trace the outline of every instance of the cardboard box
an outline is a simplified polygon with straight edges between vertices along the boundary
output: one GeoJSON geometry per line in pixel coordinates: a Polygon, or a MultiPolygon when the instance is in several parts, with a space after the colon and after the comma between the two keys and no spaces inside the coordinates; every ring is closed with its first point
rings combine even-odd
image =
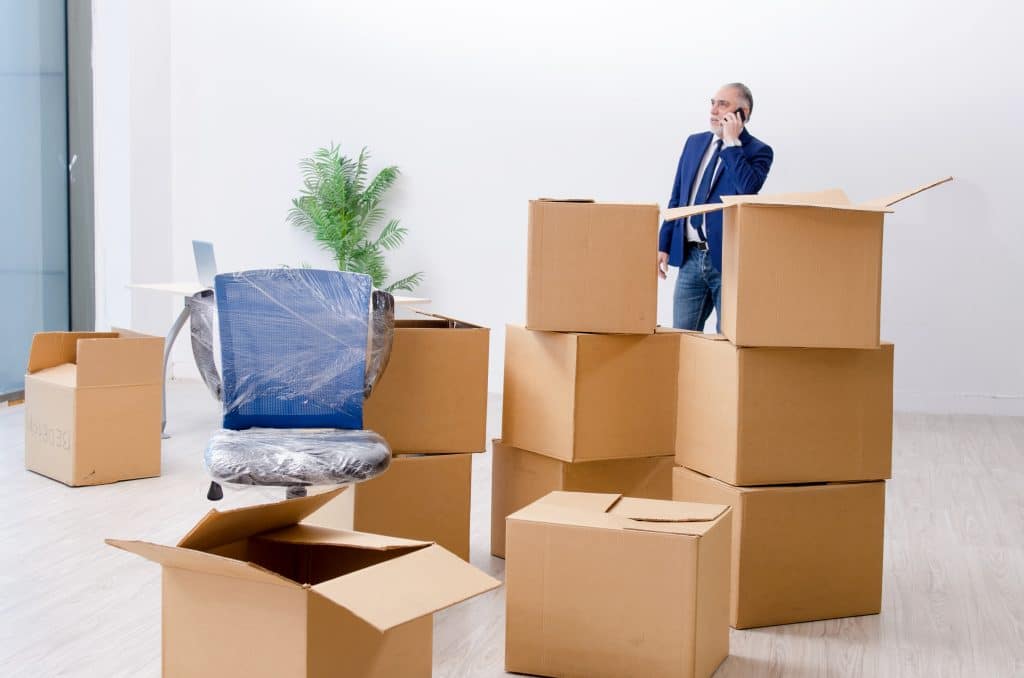
{"type": "Polygon", "coordinates": [[[910,191],[854,206],[841,190],[768,196],[723,196],[723,203],[666,209],[666,220],[723,210],[722,282],[721,287],[722,331],[733,343],[743,346],[781,346],[843,348],[875,348],[879,346],[883,220],[891,205],[953,178],[949,177],[910,191]]]}
{"type": "Polygon", "coordinates": [[[710,676],[728,654],[729,553],[731,510],[725,506],[627,498],[618,495],[555,492],[509,516],[507,523],[506,600],[506,671],[547,676],[632,676],[685,678],[710,676]]]}
{"type": "Polygon", "coordinates": [[[493,440],[492,448],[491,554],[498,557],[505,558],[505,525],[507,516],[554,491],[613,493],[634,497],[668,500],[672,498],[671,475],[673,464],[672,456],[570,463],[503,444],[501,440],[493,440]]]}
{"type": "Polygon", "coordinates": [[[34,335],[25,382],[25,465],[27,469],[72,486],[94,485],[161,475],[161,427],[163,339],[120,330],[112,332],[45,332],[34,335]]]}
{"type": "Polygon", "coordinates": [[[422,319],[396,319],[393,348],[388,366],[364,407],[364,426],[381,434],[396,453],[433,453],[482,452],[486,447],[486,427],[488,380],[489,329],[443,316],[424,314],[422,319]]]}
{"type": "Polygon", "coordinates": [[[672,474],[675,500],[729,504],[733,508],[731,605],[730,624],[739,629],[878,613],[881,608],[885,481],[739,488],[678,466],[672,474]]]}
{"type": "Polygon", "coordinates": [[[650,336],[538,332],[515,326],[506,327],[502,439],[506,444],[567,461],[576,461],[660,456],[674,453],[675,406],[679,332],[661,330],[650,336]]]}
{"type": "Polygon", "coordinates": [[[535,330],[653,334],[657,321],[657,279],[652,252],[657,252],[658,206],[653,204],[612,204],[577,201],[534,200],[529,203],[527,274],[527,327],[535,330]]]}
{"type": "Polygon", "coordinates": [[[434,542],[467,561],[470,557],[470,524],[472,453],[445,455],[395,455],[387,472],[370,480],[355,485],[304,520],[305,524],[374,533],[434,542]]]}
{"type": "Polygon", "coordinates": [[[139,541],[107,540],[109,544],[163,565],[163,676],[245,676],[270,678],[349,675],[365,677],[430,676],[432,663],[432,613],[498,586],[499,582],[437,545],[404,539],[296,524],[339,493],[334,492],[206,515],[175,548],[139,541]]]}
{"type": "Polygon", "coordinates": [[[885,479],[891,476],[893,401],[893,345],[885,344],[878,349],[817,349],[736,347],[719,335],[685,333],[680,338],[676,462],[734,485],[752,485],[885,479]]]}

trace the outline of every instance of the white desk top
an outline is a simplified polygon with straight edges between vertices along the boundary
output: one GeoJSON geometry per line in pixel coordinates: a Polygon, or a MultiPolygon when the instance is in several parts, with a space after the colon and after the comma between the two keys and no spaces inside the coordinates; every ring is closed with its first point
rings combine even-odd
{"type": "MultiPolygon", "coordinates": [[[[168,283],[146,283],[130,284],[126,287],[130,289],[145,290],[189,297],[196,293],[207,288],[197,282],[172,282],[168,283]]],[[[426,304],[431,302],[430,298],[394,295],[396,305],[426,304]]]]}

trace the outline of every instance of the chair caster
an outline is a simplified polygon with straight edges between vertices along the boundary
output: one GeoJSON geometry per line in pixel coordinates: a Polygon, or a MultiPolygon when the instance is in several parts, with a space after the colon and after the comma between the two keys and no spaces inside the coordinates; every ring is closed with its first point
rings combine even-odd
{"type": "Polygon", "coordinates": [[[289,499],[305,497],[307,496],[307,490],[305,486],[289,486],[286,490],[286,499],[289,499]]]}
{"type": "Polygon", "coordinates": [[[222,499],[224,495],[222,488],[217,482],[211,481],[210,487],[209,487],[207,495],[207,499],[211,501],[218,501],[222,499]]]}

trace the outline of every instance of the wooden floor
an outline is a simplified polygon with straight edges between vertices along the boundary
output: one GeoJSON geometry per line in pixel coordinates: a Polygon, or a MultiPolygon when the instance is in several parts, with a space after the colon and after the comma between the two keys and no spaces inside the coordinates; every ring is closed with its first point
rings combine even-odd
{"type": "MultiPolygon", "coordinates": [[[[715,676],[807,676],[1024,676],[1024,418],[896,415],[894,477],[888,486],[883,610],[882,615],[731,632],[731,654],[715,676]]],[[[168,430],[174,436],[164,442],[164,474],[160,478],[75,490],[23,470],[23,407],[0,408],[0,676],[158,676],[160,668],[159,567],[103,544],[104,537],[143,538],[173,544],[208,509],[200,451],[217,421],[217,406],[198,383],[180,382],[170,385],[168,430]]],[[[503,589],[499,589],[435,616],[435,676],[503,676],[503,589]]],[[[490,455],[477,455],[474,468],[472,562],[500,579],[504,561],[489,556],[490,455]]],[[[227,507],[277,498],[234,492],[221,505],[227,507]]],[[[489,433],[498,435],[500,402],[493,402],[489,416],[489,433]]]]}

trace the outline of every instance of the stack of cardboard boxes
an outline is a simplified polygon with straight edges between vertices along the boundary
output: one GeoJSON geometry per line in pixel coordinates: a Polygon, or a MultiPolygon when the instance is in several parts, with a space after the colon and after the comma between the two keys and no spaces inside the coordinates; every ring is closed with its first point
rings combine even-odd
{"type": "Polygon", "coordinates": [[[389,365],[364,407],[364,427],[382,434],[395,453],[389,471],[371,480],[351,487],[303,521],[307,524],[434,542],[469,561],[472,456],[486,450],[486,429],[489,329],[440,315],[420,313],[417,319],[397,319],[389,365]]]}
{"type": "Polygon", "coordinates": [[[891,471],[893,346],[879,342],[882,232],[884,214],[892,204],[940,182],[868,204],[852,205],[841,191],[780,196],[728,198],[726,204],[668,210],[669,219],[724,208],[724,234],[721,336],[690,333],[681,336],[678,375],[678,410],[673,495],[678,500],[727,504],[734,510],[730,625],[745,628],[880,612],[881,601],[885,481],[891,471]]]}
{"type": "Polygon", "coordinates": [[[506,671],[544,675],[652,675],[685,678],[710,675],[728,653],[728,612],[731,511],[726,505],[670,502],[680,333],[656,329],[657,280],[653,272],[659,211],[656,206],[541,200],[530,202],[527,327],[509,326],[506,332],[502,440],[494,441],[491,552],[506,558],[506,671]]]}
{"type": "Polygon", "coordinates": [[[504,558],[506,517],[554,490],[603,492],[670,500],[674,426],[675,378],[678,356],[678,334],[656,331],[657,279],[633,273],[652,269],[651,252],[657,248],[658,206],[652,205],[607,204],[582,201],[535,200],[529,206],[526,327],[508,325],[505,342],[502,439],[493,442],[491,552],[504,558]]]}

